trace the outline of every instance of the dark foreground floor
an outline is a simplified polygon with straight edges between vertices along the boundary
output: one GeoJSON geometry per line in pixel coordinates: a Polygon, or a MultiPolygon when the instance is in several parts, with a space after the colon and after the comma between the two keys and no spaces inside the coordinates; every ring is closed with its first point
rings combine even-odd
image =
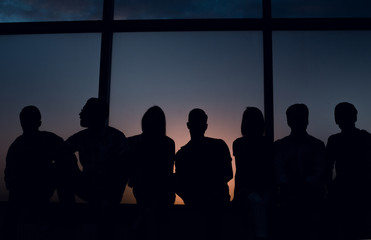
{"type": "MultiPolygon", "coordinates": [[[[57,218],[61,213],[59,204],[52,204],[49,211],[48,220],[39,224],[29,223],[21,224],[17,230],[17,240],[101,240],[140,240],[147,236],[147,232],[136,225],[138,218],[138,209],[136,205],[121,205],[118,211],[118,218],[112,225],[108,220],[104,230],[106,234],[99,238],[99,226],[94,219],[90,208],[85,204],[79,204],[74,211],[68,217],[71,221],[61,221],[57,218]]],[[[185,240],[212,239],[255,240],[251,229],[252,225],[247,216],[238,211],[229,209],[222,220],[218,219],[215,223],[211,223],[214,219],[199,212],[189,210],[184,205],[176,205],[169,212],[163,214],[163,221],[159,222],[159,228],[158,233],[161,240],[185,240]]],[[[270,240],[276,240],[287,239],[282,232],[284,222],[279,218],[272,218],[271,226],[270,240]]],[[[7,207],[7,203],[0,203],[0,240],[6,240],[3,234],[7,231],[6,219],[4,218],[7,207]]],[[[344,240],[342,237],[335,234],[325,236],[321,238],[310,232],[303,232],[301,236],[313,236],[306,239],[314,240],[330,239],[331,240],[344,240]]],[[[359,239],[371,239],[371,226],[370,233],[359,239]]],[[[305,239],[299,236],[298,239],[305,239]]],[[[326,225],[327,221],[322,221],[326,225]]]]}

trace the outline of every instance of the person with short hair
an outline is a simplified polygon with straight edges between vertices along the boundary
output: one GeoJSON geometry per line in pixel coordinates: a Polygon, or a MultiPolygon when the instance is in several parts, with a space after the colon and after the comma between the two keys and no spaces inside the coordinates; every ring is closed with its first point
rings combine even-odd
{"type": "Polygon", "coordinates": [[[86,103],[80,113],[80,125],[86,129],[80,131],[70,137],[65,141],[63,151],[65,153],[78,153],[82,169],[72,176],[71,192],[90,204],[92,208],[94,216],[93,220],[99,224],[98,238],[101,239],[113,238],[113,230],[114,224],[118,217],[116,213],[124,193],[129,176],[130,166],[127,155],[129,148],[128,140],[122,132],[112,127],[106,125],[108,118],[108,106],[103,100],[96,98],[90,98],[86,103]]]}
{"type": "Polygon", "coordinates": [[[370,234],[369,229],[371,210],[371,192],[370,188],[371,184],[371,134],[365,130],[357,129],[356,124],[358,111],[353,104],[346,102],[342,102],[336,105],[334,113],[335,117],[335,121],[342,132],[329,136],[326,148],[329,165],[328,172],[328,182],[330,199],[333,206],[333,220],[337,225],[346,239],[354,239],[363,238],[370,234]],[[332,174],[336,171],[336,177],[332,174]]]}
{"type": "Polygon", "coordinates": [[[71,154],[65,155],[65,158],[55,155],[55,151],[63,145],[63,139],[52,132],[39,130],[42,124],[40,110],[35,106],[27,106],[22,109],[19,116],[20,122],[23,132],[10,146],[6,157],[5,176],[5,183],[9,193],[9,210],[7,216],[7,223],[10,227],[6,229],[9,239],[15,236],[17,224],[24,224],[27,220],[38,224],[41,220],[49,221],[47,214],[48,212],[48,205],[53,194],[57,189],[58,193],[59,201],[63,202],[65,196],[63,192],[59,191],[61,188],[59,163],[70,162],[76,161],[75,157],[71,154]]]}
{"type": "Polygon", "coordinates": [[[280,190],[280,205],[284,215],[283,218],[286,224],[283,225],[287,239],[309,239],[320,232],[320,222],[325,194],[325,172],[326,168],[325,153],[325,146],[323,142],[307,133],[307,127],[309,123],[309,110],[305,104],[294,104],[287,109],[286,113],[287,119],[287,123],[291,130],[290,135],[276,141],[275,144],[275,157],[274,159],[277,183],[280,190]]]}
{"type": "Polygon", "coordinates": [[[176,171],[175,174],[177,181],[177,193],[183,200],[186,205],[197,207],[218,206],[220,207],[229,204],[230,200],[228,182],[232,179],[233,175],[231,164],[231,159],[228,147],[223,140],[211,138],[204,135],[208,125],[206,113],[200,109],[193,109],[189,114],[187,125],[192,139],[176,153],[175,160],[176,171]]]}
{"type": "Polygon", "coordinates": [[[194,109],[189,113],[187,125],[192,139],[175,154],[175,161],[176,193],[181,197],[187,207],[201,214],[205,214],[206,217],[203,228],[207,233],[207,238],[214,239],[221,239],[224,220],[226,210],[230,203],[230,198],[228,182],[232,179],[233,175],[230,152],[228,147],[224,141],[220,139],[211,138],[205,136],[205,132],[208,126],[207,121],[208,117],[202,109],[194,109]]]}

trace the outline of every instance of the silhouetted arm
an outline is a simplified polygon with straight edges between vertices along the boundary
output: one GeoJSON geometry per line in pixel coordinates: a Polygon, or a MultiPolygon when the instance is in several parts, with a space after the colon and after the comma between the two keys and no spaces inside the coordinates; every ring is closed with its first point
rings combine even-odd
{"type": "Polygon", "coordinates": [[[220,174],[225,178],[223,179],[227,184],[233,177],[233,171],[231,162],[232,160],[229,149],[227,145],[224,141],[221,141],[220,148],[220,153],[222,157],[222,161],[221,162],[222,164],[221,169],[222,173],[220,174]]]}
{"type": "Polygon", "coordinates": [[[313,159],[315,163],[314,171],[313,171],[312,175],[308,176],[306,180],[307,180],[307,183],[312,184],[323,184],[323,182],[327,169],[326,171],[327,163],[326,165],[325,151],[325,147],[324,143],[320,142],[322,143],[318,143],[317,151],[316,152],[313,159]]]}
{"type": "Polygon", "coordinates": [[[234,195],[234,199],[239,199],[242,194],[240,194],[246,192],[246,189],[242,187],[242,186],[240,183],[240,179],[239,179],[241,164],[241,160],[239,155],[241,150],[240,147],[238,139],[234,141],[232,146],[233,150],[233,154],[235,158],[236,171],[235,178],[235,184],[234,195]]]}
{"type": "Polygon", "coordinates": [[[288,179],[286,174],[285,163],[286,165],[284,150],[281,142],[279,141],[277,141],[274,145],[274,161],[273,161],[275,177],[275,181],[278,186],[286,185],[288,183],[288,179]]]}
{"type": "Polygon", "coordinates": [[[328,188],[330,188],[333,180],[333,171],[335,167],[336,160],[336,156],[335,155],[336,149],[334,145],[334,142],[333,137],[330,136],[327,143],[325,153],[326,159],[325,178],[325,182],[328,188]]]}
{"type": "Polygon", "coordinates": [[[8,190],[12,190],[16,182],[17,176],[17,158],[16,154],[17,150],[15,148],[15,141],[9,148],[6,158],[6,164],[4,172],[5,177],[4,178],[6,186],[6,187],[8,190]]]}
{"type": "Polygon", "coordinates": [[[168,172],[173,173],[174,169],[175,150],[175,143],[172,139],[169,145],[169,154],[168,158],[169,156],[168,163],[168,172]]]}

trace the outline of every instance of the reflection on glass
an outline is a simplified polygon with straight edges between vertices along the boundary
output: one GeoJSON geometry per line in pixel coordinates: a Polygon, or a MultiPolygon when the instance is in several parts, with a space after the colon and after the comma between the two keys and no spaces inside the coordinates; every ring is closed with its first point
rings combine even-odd
{"type": "MultiPolygon", "coordinates": [[[[82,128],[79,125],[79,111],[89,97],[97,96],[98,90],[100,43],[100,34],[59,34],[57,35],[32,35],[0,36],[0,77],[1,81],[0,96],[0,107],[1,111],[0,126],[0,179],[4,179],[5,156],[10,145],[22,132],[19,120],[19,113],[24,106],[33,105],[39,107],[42,115],[42,125],[40,129],[53,132],[65,139],[82,128]]],[[[5,189],[4,181],[0,181],[0,201],[6,201],[8,193],[5,189]]]]}
{"type": "Polygon", "coordinates": [[[115,0],[115,19],[119,20],[148,19],[198,19],[213,18],[211,19],[220,18],[262,18],[262,0],[181,0],[174,1],[170,0],[155,1],[149,0],[115,0]]]}
{"type": "MultiPolygon", "coordinates": [[[[111,94],[111,113],[110,124],[121,130],[128,136],[135,135],[141,133],[141,119],[145,111],[153,105],[159,105],[164,111],[167,118],[167,135],[175,140],[177,150],[188,142],[190,138],[186,124],[189,111],[196,107],[204,109],[209,117],[209,125],[206,135],[212,137],[224,139],[231,148],[233,140],[240,136],[240,126],[243,112],[246,106],[256,106],[263,110],[263,82],[262,37],[261,32],[185,32],[167,33],[120,33],[114,35],[114,40],[111,94]]],[[[126,191],[125,202],[134,202],[130,192],[126,191]]],[[[234,181],[230,181],[230,190],[232,195],[234,187],[234,181]]]]}
{"type": "Polygon", "coordinates": [[[103,15],[103,0],[41,0],[37,1],[21,0],[14,0],[10,1],[0,1],[0,22],[33,22],[56,21],[67,21],[90,20],[101,20],[103,15]]]}
{"type": "Polygon", "coordinates": [[[337,103],[345,101],[353,103],[358,109],[358,116],[357,127],[371,131],[371,96],[370,92],[371,86],[371,70],[369,66],[371,59],[371,32],[359,32],[355,31],[347,32],[336,31],[334,32],[275,32],[273,36],[274,62],[275,139],[279,139],[289,134],[289,130],[287,126],[285,112],[287,107],[295,103],[306,103],[309,109],[309,132],[325,142],[330,135],[340,131],[334,120],[334,109],[337,103]]]}
{"type": "Polygon", "coordinates": [[[351,0],[353,1],[345,0],[305,0],[300,1],[296,0],[272,0],[272,16],[275,18],[350,18],[371,17],[371,1],[359,0],[351,0]]]}

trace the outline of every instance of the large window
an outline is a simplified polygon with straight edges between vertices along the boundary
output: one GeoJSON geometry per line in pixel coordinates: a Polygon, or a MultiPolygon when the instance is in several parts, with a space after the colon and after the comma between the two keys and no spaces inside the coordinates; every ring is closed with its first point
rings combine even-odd
{"type": "MultiPolygon", "coordinates": [[[[117,127],[128,136],[136,135],[141,133],[141,119],[145,111],[154,104],[163,108],[167,117],[167,134],[175,140],[177,150],[188,142],[190,137],[186,125],[189,110],[197,107],[205,110],[209,117],[209,127],[205,135],[224,139],[231,149],[233,140],[240,136],[240,126],[243,112],[246,106],[256,106],[263,110],[264,103],[263,94],[262,36],[261,32],[162,32],[158,33],[116,33],[114,39],[111,96],[111,112],[110,125],[117,127]]],[[[234,182],[230,181],[231,196],[233,194],[234,182]]],[[[128,194],[124,201],[134,201],[128,194]]]]}
{"type": "Polygon", "coordinates": [[[354,104],[359,112],[357,125],[361,128],[371,131],[371,115],[370,108],[371,96],[369,91],[371,87],[371,70],[369,66],[371,59],[371,32],[347,31],[322,32],[315,31],[307,32],[274,32],[273,38],[274,74],[275,127],[275,137],[280,138],[290,133],[287,126],[285,112],[288,106],[295,103],[306,103],[309,109],[310,115],[308,131],[315,136],[326,142],[329,135],[339,132],[334,120],[334,107],[340,102],[346,101],[354,104]]]}
{"type": "Polygon", "coordinates": [[[81,129],[78,115],[87,98],[98,95],[100,35],[96,34],[57,34],[55,35],[16,35],[0,36],[0,77],[1,81],[0,96],[0,107],[1,111],[0,126],[0,154],[1,158],[0,165],[0,201],[7,201],[7,192],[3,181],[4,177],[5,157],[9,146],[22,131],[19,121],[19,113],[24,106],[33,105],[38,106],[42,114],[42,123],[41,130],[54,132],[65,139],[81,129]]]}
{"type": "MultiPolygon", "coordinates": [[[[187,114],[194,107],[204,108],[209,116],[209,128],[206,135],[224,139],[230,147],[234,139],[240,136],[240,122],[245,106],[257,106],[264,112],[267,122],[267,136],[273,140],[289,134],[284,113],[289,105],[300,102],[307,104],[310,110],[309,132],[325,142],[329,135],[339,131],[333,119],[333,109],[338,102],[347,101],[354,103],[359,111],[358,127],[371,130],[370,100],[369,89],[371,50],[369,43],[371,39],[371,2],[363,0],[346,1],[328,0],[164,0],[6,0],[0,2],[0,75],[1,79],[0,96],[0,109],[3,116],[0,120],[0,176],[2,180],[7,148],[16,136],[21,134],[18,118],[19,111],[26,105],[34,104],[40,108],[43,115],[42,129],[52,131],[65,138],[80,130],[78,114],[85,101],[92,96],[98,96],[110,103],[110,124],[121,130],[128,136],[139,134],[141,117],[148,108],[154,105],[162,107],[167,117],[167,134],[175,140],[177,150],[188,141],[189,135],[186,126],[187,114]]],[[[0,180],[0,201],[6,199],[7,192],[4,188],[4,183],[0,180]]],[[[122,202],[127,203],[136,202],[128,190],[122,202]]],[[[230,183],[231,196],[234,190],[233,179],[230,183]]]]}

